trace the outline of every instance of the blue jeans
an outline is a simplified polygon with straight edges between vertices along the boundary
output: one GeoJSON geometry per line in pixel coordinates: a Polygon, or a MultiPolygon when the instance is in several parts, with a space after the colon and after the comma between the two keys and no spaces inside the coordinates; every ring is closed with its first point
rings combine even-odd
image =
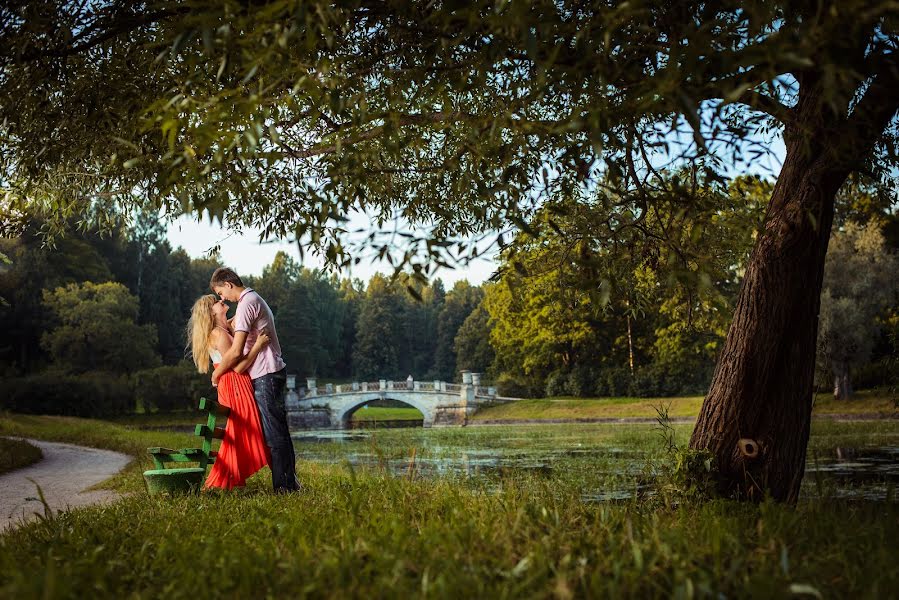
{"type": "Polygon", "coordinates": [[[285,404],[286,368],[274,373],[265,375],[253,380],[255,398],[265,439],[271,454],[272,485],[276,492],[297,491],[299,487],[295,472],[295,452],[288,428],[285,404]]]}

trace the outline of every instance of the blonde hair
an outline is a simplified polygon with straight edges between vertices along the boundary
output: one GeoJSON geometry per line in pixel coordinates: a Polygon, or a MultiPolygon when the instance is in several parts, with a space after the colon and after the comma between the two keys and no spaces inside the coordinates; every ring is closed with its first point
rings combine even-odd
{"type": "Polygon", "coordinates": [[[187,324],[186,334],[190,344],[193,360],[200,373],[205,373],[209,372],[210,360],[209,348],[211,334],[215,327],[215,316],[212,311],[212,307],[217,301],[217,296],[210,294],[199,297],[191,309],[191,315],[187,324]]]}

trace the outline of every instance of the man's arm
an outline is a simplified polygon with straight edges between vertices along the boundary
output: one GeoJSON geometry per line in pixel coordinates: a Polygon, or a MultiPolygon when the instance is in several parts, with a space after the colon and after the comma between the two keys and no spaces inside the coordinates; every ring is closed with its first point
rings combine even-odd
{"type": "Polygon", "coordinates": [[[243,355],[243,350],[248,334],[246,331],[237,331],[234,335],[233,341],[229,349],[223,354],[222,359],[218,366],[212,374],[212,385],[217,385],[218,379],[236,364],[237,364],[243,355]]]}

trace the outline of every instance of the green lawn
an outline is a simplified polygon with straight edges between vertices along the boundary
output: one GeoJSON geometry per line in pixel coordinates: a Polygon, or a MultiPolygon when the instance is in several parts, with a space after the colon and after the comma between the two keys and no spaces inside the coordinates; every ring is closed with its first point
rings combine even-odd
{"type": "Polygon", "coordinates": [[[422,420],[423,416],[421,412],[414,408],[364,406],[352,414],[352,421],[372,421],[395,420],[422,420]]]}
{"type": "Polygon", "coordinates": [[[41,449],[24,440],[14,439],[0,438],[0,474],[30,465],[39,461],[43,455],[41,449]]]}
{"type": "MultiPolygon", "coordinates": [[[[671,398],[632,398],[626,397],[604,398],[563,398],[529,399],[483,408],[473,416],[473,421],[494,420],[521,420],[599,418],[652,418],[657,416],[656,407],[668,407],[669,417],[695,417],[701,408],[703,396],[671,398]]],[[[899,398],[878,390],[865,390],[857,393],[853,399],[847,402],[836,402],[830,393],[817,394],[814,411],[814,415],[853,414],[874,414],[884,416],[899,416],[896,403],[899,398]]]]}
{"type": "Polygon", "coordinates": [[[190,427],[203,420],[203,415],[197,410],[153,413],[142,413],[118,416],[110,418],[109,422],[115,423],[126,427],[139,429],[168,428],[179,428],[190,427]]]}

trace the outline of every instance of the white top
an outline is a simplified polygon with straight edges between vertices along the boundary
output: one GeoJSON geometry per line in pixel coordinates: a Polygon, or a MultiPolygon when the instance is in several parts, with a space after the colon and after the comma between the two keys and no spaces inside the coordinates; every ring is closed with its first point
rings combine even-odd
{"type": "MultiPolygon", "coordinates": [[[[214,364],[219,364],[222,360],[222,355],[220,351],[216,348],[209,348],[209,354],[211,359],[214,364]]],[[[222,326],[216,325],[216,329],[223,331],[230,338],[232,338],[230,332],[222,326]]]]}

